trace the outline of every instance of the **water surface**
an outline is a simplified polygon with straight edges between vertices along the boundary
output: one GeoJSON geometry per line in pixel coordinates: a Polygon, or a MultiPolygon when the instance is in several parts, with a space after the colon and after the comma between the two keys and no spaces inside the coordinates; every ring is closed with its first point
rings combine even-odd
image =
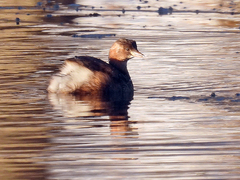
{"type": "Polygon", "coordinates": [[[206,4],[199,1],[137,1],[127,0],[119,2],[115,1],[60,1],[47,4],[33,0],[20,2],[10,1],[0,1],[0,28],[1,32],[0,71],[1,76],[0,122],[1,133],[0,150],[0,179],[109,179],[239,179],[240,173],[240,99],[239,22],[239,1],[210,1],[206,4]],[[140,51],[145,54],[145,59],[135,58],[129,61],[128,66],[135,88],[134,100],[130,102],[107,102],[95,99],[82,99],[69,95],[48,95],[46,90],[50,76],[56,72],[65,59],[77,55],[88,55],[97,57],[107,61],[108,50],[114,41],[122,37],[136,40],[140,51]],[[168,9],[170,5],[173,9],[173,14],[159,15],[158,9],[162,7],[168,9]]]}

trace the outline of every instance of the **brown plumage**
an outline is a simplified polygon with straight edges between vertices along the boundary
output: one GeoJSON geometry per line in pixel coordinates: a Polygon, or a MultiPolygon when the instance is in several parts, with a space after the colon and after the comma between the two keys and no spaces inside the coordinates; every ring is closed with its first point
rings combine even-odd
{"type": "Polygon", "coordinates": [[[109,64],[99,59],[93,57],[85,56],[76,56],[75,58],[67,59],[62,67],[60,72],[53,76],[50,82],[48,89],[49,93],[71,93],[80,95],[84,96],[85,95],[112,96],[118,96],[124,98],[128,98],[133,96],[133,85],[131,79],[127,70],[127,61],[134,57],[144,57],[137,49],[136,41],[121,38],[116,41],[112,46],[109,52],[109,64]]]}

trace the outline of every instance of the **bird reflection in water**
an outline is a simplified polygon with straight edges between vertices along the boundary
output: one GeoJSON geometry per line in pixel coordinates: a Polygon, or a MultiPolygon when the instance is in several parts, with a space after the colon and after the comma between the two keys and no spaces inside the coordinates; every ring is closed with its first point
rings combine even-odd
{"type": "Polygon", "coordinates": [[[92,96],[80,96],[69,94],[54,94],[50,93],[48,97],[50,102],[52,105],[55,111],[65,117],[73,117],[88,118],[104,116],[109,116],[110,124],[110,129],[111,135],[115,138],[131,137],[138,134],[134,131],[130,124],[134,122],[129,122],[128,117],[128,111],[131,99],[108,99],[100,97],[92,96]]]}
{"type": "MultiPolygon", "coordinates": [[[[61,142],[61,148],[56,146],[56,155],[60,148],[67,157],[70,157],[69,152],[77,150],[77,154],[85,154],[84,158],[98,158],[98,153],[101,152],[103,157],[107,160],[108,159],[119,161],[135,160],[139,159],[135,153],[139,151],[138,146],[132,146],[131,144],[138,143],[138,129],[132,125],[136,122],[128,121],[128,110],[131,101],[122,99],[121,101],[116,101],[113,99],[109,100],[103,99],[93,96],[79,96],[68,94],[61,94],[49,93],[49,100],[53,107],[57,116],[61,118],[57,120],[60,124],[58,130],[54,132],[53,142],[61,142]],[[65,148],[65,152],[63,149],[63,144],[65,148]],[[57,140],[54,140],[55,136],[57,140]]],[[[76,153],[75,155],[71,158],[76,158],[76,153]]]]}

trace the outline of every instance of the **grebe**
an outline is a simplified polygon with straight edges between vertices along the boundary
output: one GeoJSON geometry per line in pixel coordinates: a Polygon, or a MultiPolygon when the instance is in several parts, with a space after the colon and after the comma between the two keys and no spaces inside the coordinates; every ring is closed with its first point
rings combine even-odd
{"type": "Polygon", "coordinates": [[[53,76],[47,89],[49,93],[57,93],[83,95],[116,96],[124,98],[133,96],[133,84],[127,69],[127,61],[134,57],[143,57],[144,55],[138,51],[136,41],[123,38],[120,38],[113,44],[109,52],[109,64],[99,59],[93,57],[87,56],[76,56],[75,58],[67,59],[61,69],[60,72],[54,75],[53,76]]]}

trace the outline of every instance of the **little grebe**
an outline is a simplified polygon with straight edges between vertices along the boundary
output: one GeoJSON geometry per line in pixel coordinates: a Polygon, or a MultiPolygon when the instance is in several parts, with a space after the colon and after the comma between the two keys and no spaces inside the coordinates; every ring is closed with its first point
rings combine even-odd
{"type": "Polygon", "coordinates": [[[137,48],[136,41],[122,38],[116,41],[112,46],[109,52],[109,64],[99,59],[93,57],[85,56],[76,56],[75,58],[67,59],[62,67],[60,72],[53,76],[51,80],[48,88],[48,92],[53,93],[70,93],[80,95],[86,95],[115,96],[120,96],[124,98],[125,96],[132,97],[133,95],[133,85],[127,69],[127,61],[134,57],[143,57],[143,54],[138,51],[137,48]]]}

